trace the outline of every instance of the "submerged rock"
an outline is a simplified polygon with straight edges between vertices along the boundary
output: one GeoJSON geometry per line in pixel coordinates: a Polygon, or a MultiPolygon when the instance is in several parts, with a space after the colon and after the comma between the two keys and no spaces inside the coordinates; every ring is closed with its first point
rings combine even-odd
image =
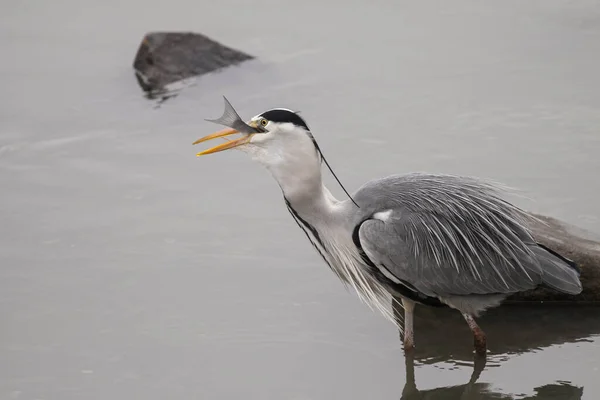
{"type": "Polygon", "coordinates": [[[570,295],[556,292],[550,289],[541,288],[516,294],[508,298],[506,302],[575,302],[579,303],[592,302],[600,302],[600,238],[591,233],[550,217],[535,215],[542,222],[536,222],[533,226],[534,237],[537,241],[563,256],[576,262],[581,270],[582,293],[578,295],[570,295]]]}
{"type": "Polygon", "coordinates": [[[159,92],[165,90],[167,85],[214,71],[252,59],[253,57],[240,51],[225,46],[201,34],[181,32],[152,32],[145,35],[140,45],[134,60],[133,65],[138,82],[145,92],[159,92]]]}

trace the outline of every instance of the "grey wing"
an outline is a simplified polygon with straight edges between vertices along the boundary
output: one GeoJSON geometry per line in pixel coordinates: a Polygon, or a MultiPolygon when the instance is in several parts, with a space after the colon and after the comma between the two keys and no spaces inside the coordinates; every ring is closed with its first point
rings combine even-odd
{"type": "Polygon", "coordinates": [[[541,284],[569,294],[578,294],[582,290],[578,269],[574,263],[535,242],[526,224],[531,216],[501,199],[493,186],[470,178],[416,174],[393,176],[370,182],[356,193],[355,199],[365,205],[362,222],[356,225],[359,244],[372,262],[386,275],[407,283],[428,296],[513,293],[533,288],[541,284]]]}
{"type": "Polygon", "coordinates": [[[473,221],[469,224],[439,214],[422,212],[417,215],[409,210],[398,208],[389,211],[386,219],[369,219],[360,224],[359,233],[360,244],[371,261],[389,278],[407,282],[420,292],[430,296],[509,293],[531,289],[542,283],[540,265],[530,247],[535,244],[524,231],[520,235],[503,233],[501,228],[487,226],[491,222],[473,221]]]}

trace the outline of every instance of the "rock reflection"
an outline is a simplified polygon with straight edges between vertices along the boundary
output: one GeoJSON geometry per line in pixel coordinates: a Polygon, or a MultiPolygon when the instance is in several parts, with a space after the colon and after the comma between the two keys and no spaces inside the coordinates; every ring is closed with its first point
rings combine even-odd
{"type": "MultiPolygon", "coordinates": [[[[513,395],[492,391],[491,384],[487,383],[478,383],[477,381],[486,364],[485,358],[476,356],[473,365],[473,371],[470,379],[466,384],[423,390],[419,390],[416,383],[414,361],[414,354],[407,353],[405,358],[406,362],[406,383],[402,391],[401,400],[511,400],[515,398],[513,395]]],[[[533,389],[535,393],[531,396],[519,397],[524,400],[581,400],[583,393],[583,388],[574,386],[569,383],[553,383],[539,387],[533,389]]]]}

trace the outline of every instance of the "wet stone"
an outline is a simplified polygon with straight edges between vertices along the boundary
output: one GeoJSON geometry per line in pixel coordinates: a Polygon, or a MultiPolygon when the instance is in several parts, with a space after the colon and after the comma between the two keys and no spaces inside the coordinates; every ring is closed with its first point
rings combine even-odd
{"type": "Polygon", "coordinates": [[[600,303],[600,238],[596,235],[550,217],[535,215],[542,222],[536,222],[532,227],[535,239],[540,243],[567,258],[576,262],[581,270],[581,279],[583,290],[579,295],[568,295],[550,289],[540,288],[515,294],[507,299],[505,303],[528,302],[537,302],[600,303]]]}
{"type": "Polygon", "coordinates": [[[250,60],[254,57],[238,50],[223,45],[201,34],[185,32],[150,32],[145,35],[137,51],[133,64],[134,71],[139,84],[143,90],[149,93],[165,91],[168,85],[250,60]]]}

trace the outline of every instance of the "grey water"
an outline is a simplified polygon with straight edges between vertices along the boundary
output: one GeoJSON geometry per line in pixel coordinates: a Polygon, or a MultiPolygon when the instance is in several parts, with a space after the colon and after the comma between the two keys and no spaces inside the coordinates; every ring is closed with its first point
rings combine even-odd
{"type": "MultiPolygon", "coordinates": [[[[28,1],[2,1],[0,20],[0,399],[401,399],[596,399],[600,397],[600,322],[598,308],[501,307],[479,321],[488,334],[490,357],[479,375],[472,356],[472,339],[459,314],[417,307],[415,359],[405,358],[397,330],[346,290],[320,259],[285,209],[279,189],[268,173],[240,152],[226,152],[196,159],[193,141],[219,127],[203,120],[220,116],[224,94],[245,118],[277,105],[302,111],[333,168],[350,191],[370,179],[389,174],[420,171],[473,175],[498,181],[523,192],[513,200],[526,208],[600,234],[599,204],[600,190],[600,2],[590,0],[500,1],[232,1],[28,1]],[[195,31],[256,56],[254,61],[201,77],[164,103],[144,97],[130,66],[144,33],[157,30],[195,31]]],[[[344,195],[328,176],[328,183],[337,197],[344,195]]]]}

